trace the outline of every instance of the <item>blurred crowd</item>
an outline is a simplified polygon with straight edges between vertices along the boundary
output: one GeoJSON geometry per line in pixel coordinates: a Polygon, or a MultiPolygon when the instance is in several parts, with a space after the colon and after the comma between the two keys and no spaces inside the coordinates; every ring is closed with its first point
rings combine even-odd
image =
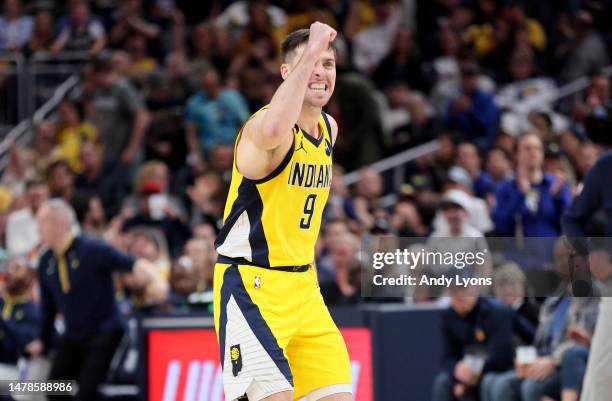
{"type": "MultiPolygon", "coordinates": [[[[316,251],[322,293],[328,304],[357,304],[368,300],[360,297],[362,239],[375,235],[414,237],[560,237],[562,215],[581,187],[584,177],[605,149],[591,140],[609,136],[612,119],[611,83],[605,70],[612,47],[611,4],[602,0],[525,1],[519,0],[259,0],[191,2],[180,0],[98,0],[88,1],[4,0],[0,22],[0,52],[38,53],[84,52],[90,55],[78,85],[63,98],[53,116],[36,124],[30,146],[12,145],[9,164],[0,177],[0,243],[5,262],[2,316],[4,326],[28,321],[30,333],[35,332],[39,294],[33,269],[41,252],[35,214],[49,198],[62,198],[73,206],[82,233],[99,238],[135,258],[143,258],[155,265],[170,289],[165,297],[151,297],[146,288],[126,290],[124,282],[116,279],[116,297],[122,314],[211,311],[215,236],[221,224],[231,171],[235,135],[249,115],[267,103],[281,81],[278,65],[279,44],[285,34],[319,20],[337,29],[337,81],[334,95],[325,109],[339,124],[331,193],[316,251]],[[370,163],[436,139],[439,149],[410,162],[402,172],[399,188],[396,175],[376,172],[370,163]],[[566,85],[586,76],[589,85],[567,96],[566,85]],[[355,185],[345,185],[344,174],[359,170],[355,185]]],[[[530,376],[494,378],[507,382],[542,382],[554,373],[557,385],[545,387],[521,399],[540,401],[540,396],[569,401],[580,371],[562,374],[563,362],[585,361],[595,318],[575,322],[576,316],[591,313],[596,304],[567,298],[529,299],[523,270],[565,264],[570,252],[562,243],[554,243],[536,266],[494,267],[499,279],[498,298],[523,316],[515,331],[525,345],[536,341],[543,368],[530,376]]],[[[473,338],[454,339],[452,331],[475,322],[478,309],[502,319],[507,310],[471,293],[452,298],[445,335],[449,341],[448,374],[437,382],[437,399],[465,399],[477,385],[459,387],[455,368],[470,343],[484,343],[482,336],[496,335],[479,326],[473,338]]],[[[34,334],[9,341],[0,325],[0,361],[13,363],[34,334]]],[[[495,359],[484,371],[512,371],[512,337],[499,340],[495,359]]],[[[590,235],[601,235],[602,219],[594,218],[590,235]]],[[[507,399],[493,393],[480,399],[507,399]]],[[[435,301],[426,293],[416,301],[435,301]]],[[[462,364],[460,377],[469,376],[462,364]]]]}

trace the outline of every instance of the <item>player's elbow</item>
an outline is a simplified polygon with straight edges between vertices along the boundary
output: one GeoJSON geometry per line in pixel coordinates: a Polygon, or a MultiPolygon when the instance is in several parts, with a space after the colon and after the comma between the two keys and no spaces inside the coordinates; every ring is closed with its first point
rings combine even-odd
{"type": "Polygon", "coordinates": [[[259,133],[262,137],[265,137],[271,139],[279,138],[282,136],[284,129],[283,125],[277,121],[273,121],[263,120],[260,126],[259,133]]]}
{"type": "Polygon", "coordinates": [[[256,137],[254,142],[257,148],[264,150],[272,150],[278,147],[282,142],[282,137],[280,136],[263,134],[256,137]]]}

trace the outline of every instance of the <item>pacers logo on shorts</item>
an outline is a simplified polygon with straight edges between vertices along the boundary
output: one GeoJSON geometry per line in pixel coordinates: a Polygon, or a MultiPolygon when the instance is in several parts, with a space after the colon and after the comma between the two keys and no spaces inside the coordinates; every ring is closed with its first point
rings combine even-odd
{"type": "Polygon", "coordinates": [[[241,370],[242,368],[242,360],[240,348],[240,345],[235,345],[230,347],[230,352],[232,367],[232,372],[234,376],[235,378],[241,370]]]}

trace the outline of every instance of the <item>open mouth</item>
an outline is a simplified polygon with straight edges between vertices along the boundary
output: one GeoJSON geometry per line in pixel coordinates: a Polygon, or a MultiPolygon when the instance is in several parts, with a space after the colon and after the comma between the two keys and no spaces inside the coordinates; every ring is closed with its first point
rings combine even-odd
{"type": "Polygon", "coordinates": [[[328,85],[324,83],[313,83],[309,85],[308,88],[316,92],[323,92],[327,91],[328,87],[328,85]]]}

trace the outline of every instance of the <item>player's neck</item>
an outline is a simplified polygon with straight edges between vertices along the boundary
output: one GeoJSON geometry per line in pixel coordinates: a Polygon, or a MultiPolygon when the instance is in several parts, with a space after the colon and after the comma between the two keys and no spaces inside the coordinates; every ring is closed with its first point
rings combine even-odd
{"type": "Polygon", "coordinates": [[[303,106],[299,117],[297,123],[300,128],[305,131],[316,139],[319,137],[319,120],[321,113],[321,108],[319,107],[303,106]]]}

